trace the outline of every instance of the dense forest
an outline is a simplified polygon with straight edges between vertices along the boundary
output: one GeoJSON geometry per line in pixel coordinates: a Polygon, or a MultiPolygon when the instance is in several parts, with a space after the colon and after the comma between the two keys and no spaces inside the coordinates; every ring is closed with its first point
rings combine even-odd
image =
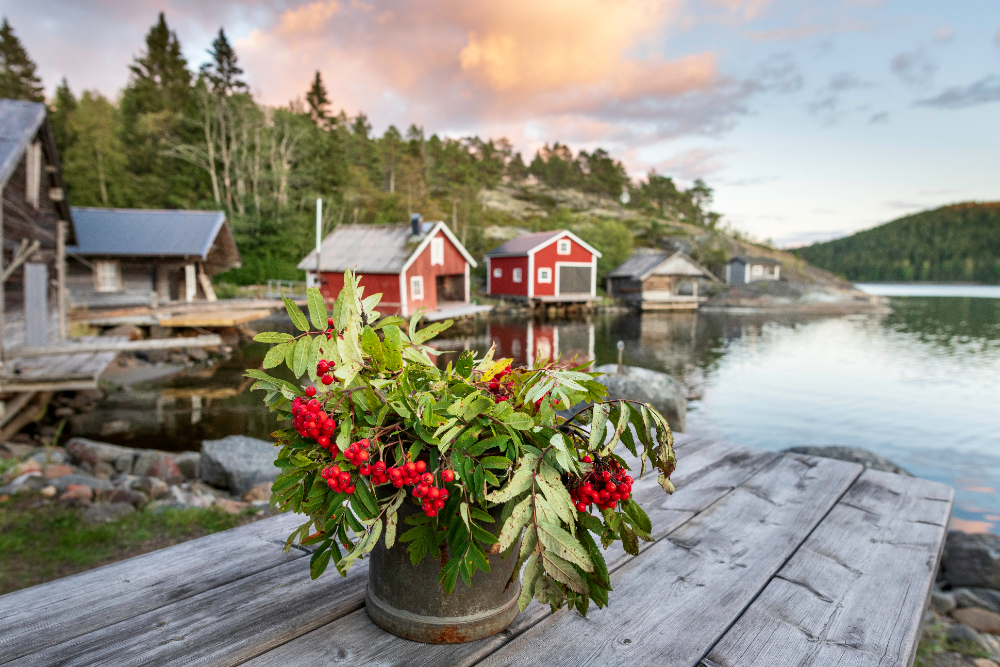
{"type": "MultiPolygon", "coordinates": [[[[204,63],[195,69],[184,58],[179,40],[161,13],[127,73],[127,84],[115,101],[91,90],[76,95],[64,78],[48,103],[71,204],[81,206],[208,209],[225,210],[234,229],[245,266],[220,278],[235,284],[259,283],[269,278],[302,279],[295,266],[313,243],[314,200],[323,197],[326,230],[343,223],[385,223],[405,221],[413,211],[430,220],[445,219],[476,256],[497,244],[482,233],[488,226],[518,226],[530,229],[574,228],[590,242],[607,249],[600,273],[627,257],[633,242],[632,219],[591,219],[582,224],[569,212],[554,205],[541,215],[517,216],[485,206],[482,193],[498,188],[520,188],[536,184],[556,190],[572,189],[628,209],[650,220],[679,221],[714,231],[720,216],[710,211],[712,190],[699,180],[690,189],[679,188],[671,178],[653,173],[639,183],[631,181],[622,164],[602,149],[575,152],[561,143],[547,144],[527,160],[505,139],[453,138],[427,134],[421,126],[389,127],[377,137],[366,115],[337,112],[319,71],[301,97],[280,108],[261,105],[249,91],[235,51],[221,28],[204,63]]],[[[0,97],[45,101],[34,64],[5,19],[0,34],[0,97]]]]}
{"type": "Polygon", "coordinates": [[[811,263],[853,281],[864,282],[884,282],[899,281],[1000,283],[1000,203],[962,203],[914,214],[847,237],[798,249],[794,252],[811,263]]]}

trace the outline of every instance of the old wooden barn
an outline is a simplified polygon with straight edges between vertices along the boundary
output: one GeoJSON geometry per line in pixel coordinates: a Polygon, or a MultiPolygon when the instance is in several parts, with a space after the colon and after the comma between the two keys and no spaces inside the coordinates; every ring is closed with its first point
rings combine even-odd
{"type": "Polygon", "coordinates": [[[627,260],[607,275],[607,294],[644,310],[695,309],[704,298],[704,287],[712,283],[719,283],[718,278],[696,261],[684,253],[680,252],[669,254],[649,249],[637,249],[627,260]],[[703,287],[699,296],[699,286],[703,287]]]}

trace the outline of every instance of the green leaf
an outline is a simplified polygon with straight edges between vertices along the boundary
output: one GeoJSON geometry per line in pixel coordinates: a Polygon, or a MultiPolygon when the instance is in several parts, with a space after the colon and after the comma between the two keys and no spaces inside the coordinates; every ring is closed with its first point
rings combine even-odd
{"type": "Polygon", "coordinates": [[[307,302],[309,313],[309,317],[313,325],[317,330],[324,331],[328,328],[328,316],[324,298],[318,288],[307,288],[307,302]]]}
{"type": "Polygon", "coordinates": [[[456,584],[460,566],[464,556],[460,554],[451,559],[441,570],[439,577],[440,582],[444,588],[446,594],[450,595],[453,591],[456,584]]]}
{"type": "Polygon", "coordinates": [[[363,329],[361,341],[362,349],[372,360],[378,369],[386,365],[386,357],[382,342],[379,340],[378,336],[370,326],[367,326],[363,329]]]}
{"type": "Polygon", "coordinates": [[[455,365],[455,372],[460,376],[467,379],[470,377],[474,364],[474,353],[470,350],[469,350],[461,354],[455,365]]]}
{"type": "Polygon", "coordinates": [[[628,500],[621,503],[625,512],[634,520],[636,528],[644,531],[647,535],[651,534],[652,527],[651,522],[644,510],[638,504],[634,499],[630,498],[628,500]]]}
{"type": "Polygon", "coordinates": [[[287,347],[287,344],[282,343],[271,347],[266,354],[263,361],[263,368],[268,369],[273,368],[279,365],[284,361],[287,347]]]}
{"type": "Polygon", "coordinates": [[[603,403],[596,403],[593,408],[593,414],[589,442],[589,448],[592,452],[600,450],[604,443],[606,432],[606,428],[608,413],[608,406],[603,403]]]}
{"type": "Polygon", "coordinates": [[[301,331],[306,332],[310,331],[309,324],[305,316],[295,303],[289,298],[282,296],[282,299],[293,324],[297,328],[301,331]]]}
{"type": "Polygon", "coordinates": [[[537,459],[533,454],[527,453],[522,458],[519,465],[516,469],[513,476],[503,488],[494,491],[487,495],[486,499],[490,502],[495,503],[499,503],[504,502],[531,488],[534,471],[534,464],[537,459]]]}
{"type": "Polygon", "coordinates": [[[377,501],[375,497],[369,489],[365,480],[361,478],[358,478],[354,495],[358,497],[367,509],[374,515],[378,515],[378,510],[377,501]]]}
{"type": "Polygon", "coordinates": [[[298,340],[296,346],[293,363],[293,372],[298,379],[305,373],[309,359],[309,354],[312,347],[312,340],[308,335],[298,340]]]}
{"type": "Polygon", "coordinates": [[[423,307],[419,307],[412,315],[409,324],[408,332],[410,340],[413,340],[416,332],[416,326],[419,321],[423,316],[426,309],[423,307]]]}
{"type": "Polygon", "coordinates": [[[522,573],[522,589],[518,599],[519,610],[524,611],[534,595],[537,582],[542,575],[543,569],[538,560],[537,554],[533,554],[526,563],[522,573]]]}
{"type": "Polygon", "coordinates": [[[275,344],[276,343],[283,343],[293,339],[293,336],[287,333],[271,332],[263,332],[256,335],[253,340],[258,342],[275,344]]]}
{"type": "Polygon", "coordinates": [[[436,322],[421,330],[411,335],[412,342],[416,344],[421,344],[435,337],[439,334],[452,326],[453,320],[448,319],[442,322],[436,322]]]}
{"type": "Polygon", "coordinates": [[[523,535],[519,553],[519,557],[522,559],[526,558],[537,546],[537,532],[533,523],[529,523],[523,535]]]}
{"type": "Polygon", "coordinates": [[[515,542],[520,535],[522,527],[527,523],[531,516],[532,497],[529,495],[516,505],[512,513],[503,526],[498,537],[499,551],[505,551],[509,546],[515,542]]]}
{"type": "Polygon", "coordinates": [[[588,586],[574,566],[572,564],[548,551],[543,551],[542,556],[543,564],[545,572],[554,579],[566,585],[573,590],[586,596],[589,592],[588,586]]]}
{"type": "Polygon", "coordinates": [[[298,346],[299,340],[295,340],[286,344],[285,349],[285,363],[289,370],[293,370],[295,362],[294,362],[296,350],[298,346]]]}
{"type": "Polygon", "coordinates": [[[486,468],[501,469],[506,469],[512,464],[511,460],[504,456],[487,456],[480,460],[481,465],[486,468]]]}
{"type": "Polygon", "coordinates": [[[587,572],[593,572],[593,564],[586,550],[575,537],[558,525],[547,521],[540,521],[538,524],[539,540],[546,548],[551,550],[561,557],[578,565],[587,572]]]}
{"type": "Polygon", "coordinates": [[[385,367],[389,370],[396,371],[402,369],[402,351],[403,347],[402,338],[402,333],[398,326],[393,325],[383,326],[384,336],[385,367]]]}
{"type": "Polygon", "coordinates": [[[372,327],[376,330],[386,327],[391,326],[395,326],[397,327],[402,324],[406,324],[405,320],[399,317],[395,316],[389,316],[380,320],[380,321],[372,327]]]}
{"type": "Polygon", "coordinates": [[[504,423],[514,429],[522,431],[527,430],[533,427],[534,423],[531,417],[524,413],[515,411],[501,419],[504,423]]]}
{"type": "Polygon", "coordinates": [[[325,544],[314,552],[310,560],[310,570],[311,578],[315,579],[322,575],[329,563],[333,552],[329,548],[330,543],[325,544]]]}
{"type": "Polygon", "coordinates": [[[542,476],[536,476],[536,480],[550,505],[562,521],[571,527],[571,530],[575,530],[576,518],[576,512],[571,498],[561,481],[559,474],[543,461],[541,468],[542,476]]]}
{"type": "Polygon", "coordinates": [[[600,549],[595,542],[589,531],[585,529],[578,532],[578,536],[589,554],[594,565],[594,570],[592,576],[595,581],[605,588],[610,587],[609,576],[606,563],[600,549]]]}

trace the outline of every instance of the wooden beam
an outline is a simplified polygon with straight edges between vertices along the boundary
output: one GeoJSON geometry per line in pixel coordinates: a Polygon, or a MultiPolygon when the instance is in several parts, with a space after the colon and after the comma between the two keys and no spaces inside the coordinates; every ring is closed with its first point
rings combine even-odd
{"type": "Polygon", "coordinates": [[[0,432],[0,443],[5,442],[24,427],[42,418],[45,414],[53,395],[53,391],[46,391],[33,395],[30,401],[0,432]]]}
{"type": "Polygon", "coordinates": [[[205,294],[207,301],[212,302],[218,301],[209,277],[204,270],[203,263],[198,263],[198,279],[205,294]]]}
{"type": "Polygon", "coordinates": [[[106,342],[99,341],[76,344],[69,342],[65,345],[25,348],[23,347],[10,351],[9,358],[29,358],[87,353],[115,351],[129,351],[219,346],[224,343],[218,334],[204,334],[199,336],[184,338],[156,339],[133,341],[119,341],[113,340],[106,342]]]}
{"type": "Polygon", "coordinates": [[[59,340],[67,340],[67,327],[66,306],[67,302],[66,283],[66,246],[65,242],[67,233],[68,225],[67,221],[59,220],[57,224],[56,253],[57,295],[58,319],[58,330],[59,340]]]}
{"type": "Polygon", "coordinates": [[[4,403],[2,413],[0,416],[0,427],[4,426],[14,417],[18,414],[31,399],[34,395],[34,392],[29,392],[19,393],[10,400],[4,403]]]}
{"type": "Polygon", "coordinates": [[[2,276],[0,278],[5,282],[20,266],[25,261],[40,248],[40,242],[36,239],[29,244],[27,239],[23,239],[19,248],[9,266],[3,270],[2,276]]]}

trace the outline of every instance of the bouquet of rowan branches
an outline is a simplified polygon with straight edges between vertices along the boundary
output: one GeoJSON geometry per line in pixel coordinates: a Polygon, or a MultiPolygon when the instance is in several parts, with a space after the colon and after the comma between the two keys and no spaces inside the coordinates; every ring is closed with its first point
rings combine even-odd
{"type": "Polygon", "coordinates": [[[640,477],[649,463],[658,470],[660,486],[669,494],[675,462],[671,432],[665,419],[649,405],[625,400],[605,400],[606,390],[584,366],[564,369],[551,360],[538,359],[532,369],[512,368],[510,359],[493,359],[493,349],[481,359],[467,351],[441,370],[430,357],[439,353],[424,344],[451,325],[451,320],[418,330],[419,312],[409,321],[377,313],[381,294],[364,297],[359,279],[349,271],[330,313],[318,289],[307,290],[308,318],[292,301],[284,299],[291,321],[302,334],[260,333],[254,340],[272,344],[262,364],[266,370],[285,363],[297,379],[309,375],[304,387],[255,369],[247,370],[271,410],[292,421],[292,428],[273,433],[281,450],[275,463],[282,471],[272,486],[271,504],[281,510],[307,514],[309,518],[287,540],[317,546],[311,558],[312,578],[320,576],[331,562],[341,574],[383,539],[386,549],[403,542],[414,565],[430,554],[443,557],[439,580],[449,594],[460,576],[471,587],[476,570],[489,571],[488,553],[516,559],[512,580],[524,569],[519,606],[523,610],[533,597],[557,610],[567,603],[585,615],[591,600],[600,607],[608,604],[609,576],[600,548],[620,539],[626,552],[638,553],[638,540],[652,540],[650,520],[632,496],[633,475],[615,449],[622,444],[641,464],[640,477]],[[424,511],[411,514],[400,527],[397,513],[403,503],[418,503],[424,511]],[[498,526],[488,510],[503,503],[498,526]],[[568,418],[558,415],[582,404],[587,405],[568,418]]]}

